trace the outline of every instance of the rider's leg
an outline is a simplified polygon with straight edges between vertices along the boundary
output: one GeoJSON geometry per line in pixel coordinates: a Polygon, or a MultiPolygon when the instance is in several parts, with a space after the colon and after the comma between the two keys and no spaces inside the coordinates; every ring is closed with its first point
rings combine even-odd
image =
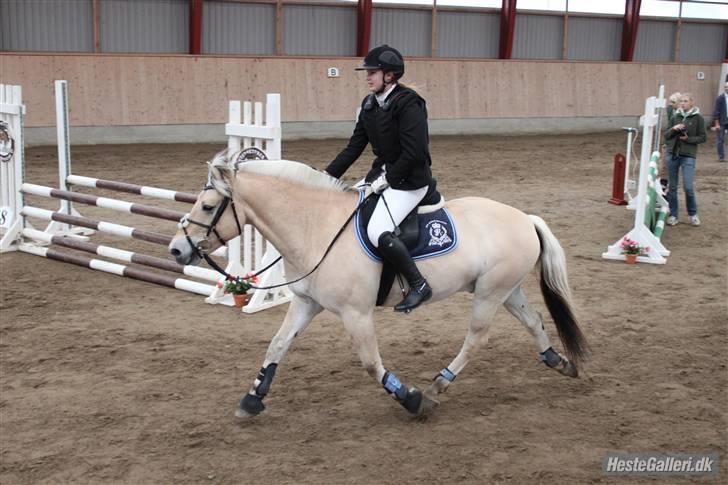
{"type": "Polygon", "coordinates": [[[382,193],[368,226],[368,236],[370,240],[388,262],[394,266],[398,273],[402,274],[408,282],[410,289],[404,300],[395,306],[395,311],[410,311],[431,297],[432,292],[427,282],[418,270],[407,249],[400,239],[394,233],[395,229],[426,195],[428,188],[424,187],[413,191],[402,191],[389,188],[382,193]]]}
{"type": "Polygon", "coordinates": [[[432,297],[432,291],[426,279],[422,276],[404,243],[391,232],[384,232],[379,239],[379,251],[386,260],[394,266],[397,271],[402,274],[407,281],[410,287],[408,293],[402,301],[394,307],[395,311],[406,312],[410,311],[432,297]]]}

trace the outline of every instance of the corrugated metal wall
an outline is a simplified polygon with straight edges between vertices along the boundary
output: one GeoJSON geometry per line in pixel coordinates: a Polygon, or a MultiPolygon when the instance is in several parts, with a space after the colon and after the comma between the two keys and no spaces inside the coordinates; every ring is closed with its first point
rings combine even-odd
{"type": "Polygon", "coordinates": [[[573,60],[619,60],[620,56],[622,25],[622,19],[580,17],[570,16],[568,20],[568,59],[573,60]]]}
{"type": "Polygon", "coordinates": [[[356,9],[354,5],[349,8],[300,5],[284,5],[283,10],[284,15],[283,24],[283,50],[285,54],[348,56],[354,56],[356,52],[356,33],[357,29],[356,14],[356,9]]]}
{"type": "Polygon", "coordinates": [[[189,2],[185,0],[100,0],[100,16],[101,48],[103,52],[174,53],[185,53],[189,51],[189,2]]]}
{"type": "Polygon", "coordinates": [[[91,0],[67,0],[63,1],[31,0],[0,0],[0,50],[13,51],[56,51],[93,52],[93,21],[91,0]]]}
{"type": "Polygon", "coordinates": [[[688,23],[683,23],[680,38],[680,62],[720,62],[725,54],[728,40],[728,27],[726,24],[688,23]]]}
{"type": "Polygon", "coordinates": [[[662,62],[669,62],[673,61],[674,56],[676,21],[670,21],[641,20],[639,23],[637,41],[635,48],[634,61],[662,62]]]}
{"type": "Polygon", "coordinates": [[[563,17],[557,16],[518,14],[516,18],[516,24],[512,57],[518,59],[561,59],[563,46],[563,17]]]}
{"type": "Polygon", "coordinates": [[[246,54],[271,55],[275,53],[275,35],[276,9],[275,5],[233,3],[212,1],[205,1],[204,6],[202,36],[202,52],[206,54],[246,54]]]}
{"type": "Polygon", "coordinates": [[[438,11],[437,16],[437,41],[438,57],[473,58],[498,58],[499,31],[499,14],[489,14],[446,11],[438,11]]]}
{"type": "Polygon", "coordinates": [[[372,14],[372,22],[370,44],[371,48],[385,43],[397,48],[404,56],[418,56],[427,57],[431,55],[431,42],[432,20],[431,11],[420,10],[381,8],[374,7],[372,14]]]}
{"type": "MultiPolygon", "coordinates": [[[[94,52],[92,0],[0,0],[0,51],[49,51],[94,52]]],[[[189,48],[189,0],[99,0],[100,52],[169,53],[187,53],[189,48]]],[[[204,5],[202,39],[202,53],[209,54],[275,55],[276,4],[231,2],[218,0],[205,0],[204,5]]],[[[356,5],[352,3],[345,6],[290,4],[283,6],[282,54],[294,55],[355,56],[356,38],[356,5]]],[[[498,58],[499,13],[445,10],[437,11],[437,56],[443,58],[498,58]]],[[[371,46],[388,43],[399,48],[405,56],[431,57],[432,12],[426,9],[410,9],[377,5],[372,14],[371,46]]],[[[569,16],[567,59],[618,61],[620,56],[622,18],[569,16]]],[[[563,16],[520,13],[516,18],[513,59],[561,59],[563,28],[563,16]]],[[[680,39],[680,62],[721,62],[728,39],[728,23],[683,21],[680,39]]],[[[676,20],[643,19],[640,23],[634,61],[670,62],[674,60],[676,20]]]]}

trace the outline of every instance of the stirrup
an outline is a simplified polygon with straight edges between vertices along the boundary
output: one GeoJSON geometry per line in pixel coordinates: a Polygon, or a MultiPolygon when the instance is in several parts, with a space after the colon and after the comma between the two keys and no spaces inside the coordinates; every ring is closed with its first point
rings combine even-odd
{"type": "Polygon", "coordinates": [[[410,312],[432,297],[432,290],[426,280],[425,280],[419,289],[411,288],[403,300],[394,307],[395,312],[401,312],[408,313],[410,312]]]}

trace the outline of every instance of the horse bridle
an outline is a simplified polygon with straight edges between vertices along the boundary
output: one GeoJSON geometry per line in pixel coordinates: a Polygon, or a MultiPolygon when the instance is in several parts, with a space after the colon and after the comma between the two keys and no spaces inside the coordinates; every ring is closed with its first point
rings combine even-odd
{"type": "MultiPolygon", "coordinates": [[[[231,207],[238,231],[237,237],[243,233],[233,199],[228,196],[223,196],[223,200],[218,207],[210,223],[207,224],[191,219],[188,214],[182,217],[179,223],[180,228],[182,229],[188,243],[198,256],[206,261],[210,266],[223,275],[229,280],[233,280],[237,278],[228,273],[222,268],[209,256],[208,252],[211,245],[209,238],[212,233],[220,241],[222,245],[226,245],[227,241],[218,233],[216,226],[229,205],[231,207]],[[187,229],[191,223],[207,230],[204,238],[195,243],[192,240],[187,229]]],[[[212,185],[207,185],[201,190],[215,190],[212,185]]]]}

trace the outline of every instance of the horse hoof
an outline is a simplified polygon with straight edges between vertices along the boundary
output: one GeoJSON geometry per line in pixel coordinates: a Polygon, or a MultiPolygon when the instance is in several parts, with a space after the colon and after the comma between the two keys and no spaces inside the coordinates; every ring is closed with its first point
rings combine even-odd
{"type": "Polygon", "coordinates": [[[242,409],[238,408],[235,411],[235,417],[244,419],[247,418],[251,418],[257,416],[257,414],[251,414],[242,409]]]}
{"type": "Polygon", "coordinates": [[[557,368],[558,372],[566,376],[574,378],[578,377],[578,369],[573,363],[569,361],[564,359],[561,364],[557,368]]]}
{"type": "Polygon", "coordinates": [[[235,412],[236,417],[241,418],[247,418],[257,416],[266,409],[261,397],[249,394],[246,394],[240,402],[238,407],[235,412]]]}
{"type": "Polygon", "coordinates": [[[419,416],[421,418],[425,418],[434,414],[435,409],[440,405],[439,401],[433,397],[429,397],[426,393],[423,397],[422,403],[419,416]]]}
{"type": "Polygon", "coordinates": [[[421,413],[423,399],[423,395],[421,391],[414,387],[408,390],[407,395],[403,401],[401,401],[401,405],[411,414],[416,415],[420,415],[421,413]]]}

